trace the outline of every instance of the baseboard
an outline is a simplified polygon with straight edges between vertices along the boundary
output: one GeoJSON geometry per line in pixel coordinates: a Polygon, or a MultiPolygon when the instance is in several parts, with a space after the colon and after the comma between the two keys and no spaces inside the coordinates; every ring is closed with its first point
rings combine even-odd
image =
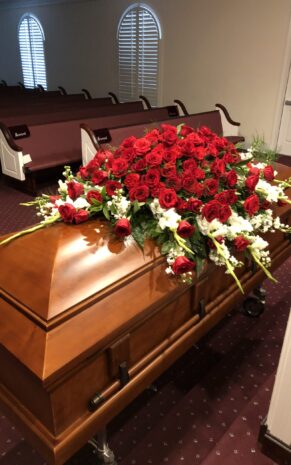
{"type": "Polygon", "coordinates": [[[266,419],[264,419],[261,424],[258,440],[261,445],[261,451],[266,455],[273,460],[279,465],[291,465],[291,447],[284,443],[274,436],[269,432],[268,427],[266,423],[266,419]]]}

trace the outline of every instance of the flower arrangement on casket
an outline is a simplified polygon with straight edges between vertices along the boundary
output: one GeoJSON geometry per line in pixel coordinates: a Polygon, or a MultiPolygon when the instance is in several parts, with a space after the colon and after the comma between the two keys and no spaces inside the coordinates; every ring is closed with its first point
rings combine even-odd
{"type": "Polygon", "coordinates": [[[269,271],[270,259],[266,241],[261,237],[261,233],[278,230],[290,233],[290,228],[280,222],[278,217],[274,218],[271,204],[290,203],[283,190],[290,185],[290,181],[276,181],[273,166],[254,162],[252,149],[242,154],[225,138],[219,137],[206,127],[195,130],[185,125],[175,126],[162,124],[160,128],[148,131],[142,138],[129,137],[116,149],[100,149],[91,161],[74,175],[69,167],[65,167],[65,181],[59,181],[59,196],[39,196],[28,205],[36,205],[43,220],[39,225],[16,234],[3,241],[2,244],[22,235],[58,221],[79,224],[97,215],[102,215],[112,223],[114,234],[121,239],[131,235],[142,248],[145,238],[152,238],[157,242],[168,263],[166,273],[180,276],[183,281],[190,281],[194,268],[198,274],[207,258],[217,265],[226,267],[226,272],[232,275],[242,292],[242,288],[234,269],[244,264],[236,258],[242,252],[255,261],[265,272],[269,278],[273,279],[269,271]]]}

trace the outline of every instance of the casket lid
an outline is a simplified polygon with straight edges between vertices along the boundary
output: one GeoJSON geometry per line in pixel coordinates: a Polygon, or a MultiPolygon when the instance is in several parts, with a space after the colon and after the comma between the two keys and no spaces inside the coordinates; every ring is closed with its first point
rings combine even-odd
{"type": "Polygon", "coordinates": [[[124,242],[115,238],[107,221],[93,220],[80,225],[70,225],[59,223],[16,239],[0,248],[0,343],[43,381],[54,377],[96,351],[103,349],[109,343],[150,312],[158,302],[167,301],[180,285],[174,280],[169,278],[164,271],[165,259],[160,256],[158,248],[150,241],[146,241],[143,252],[133,239],[129,238],[124,242]]]}

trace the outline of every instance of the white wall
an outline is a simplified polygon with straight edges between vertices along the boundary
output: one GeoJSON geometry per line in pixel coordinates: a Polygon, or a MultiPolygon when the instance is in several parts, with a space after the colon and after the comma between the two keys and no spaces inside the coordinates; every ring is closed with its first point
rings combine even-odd
{"type": "MultiPolygon", "coordinates": [[[[161,21],[163,36],[161,51],[161,87],[160,104],[170,104],[174,98],[183,99],[191,113],[211,109],[218,102],[225,104],[234,119],[241,121],[241,131],[249,140],[257,133],[263,136],[270,143],[276,115],[276,106],[279,96],[281,76],[291,11],[291,0],[149,0],[145,2],[154,9],[161,21]]],[[[49,88],[53,89],[58,85],[63,85],[70,91],[79,91],[81,87],[88,87],[94,95],[104,95],[110,90],[117,90],[116,31],[119,18],[126,7],[131,4],[131,0],[88,0],[46,5],[44,0],[43,5],[24,8],[12,7],[0,10],[0,43],[6,45],[0,49],[0,77],[12,83],[22,79],[16,34],[18,22],[22,14],[29,11],[35,14],[42,23],[46,37],[46,54],[49,88]]]]}

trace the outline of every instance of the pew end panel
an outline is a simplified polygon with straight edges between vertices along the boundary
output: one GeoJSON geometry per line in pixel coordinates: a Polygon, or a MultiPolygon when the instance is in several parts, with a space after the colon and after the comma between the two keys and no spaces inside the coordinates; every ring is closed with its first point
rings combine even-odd
{"type": "Polygon", "coordinates": [[[25,153],[21,147],[16,144],[9,130],[4,124],[0,123],[0,156],[2,173],[7,176],[11,177],[20,181],[25,181],[25,165],[31,162],[31,158],[30,154],[25,153]]]}
{"type": "Polygon", "coordinates": [[[215,106],[219,111],[222,125],[223,129],[223,135],[226,137],[235,137],[240,138],[239,142],[243,142],[245,140],[243,136],[240,135],[239,130],[241,123],[233,120],[230,116],[228,111],[224,105],[218,103],[215,106]]]}

